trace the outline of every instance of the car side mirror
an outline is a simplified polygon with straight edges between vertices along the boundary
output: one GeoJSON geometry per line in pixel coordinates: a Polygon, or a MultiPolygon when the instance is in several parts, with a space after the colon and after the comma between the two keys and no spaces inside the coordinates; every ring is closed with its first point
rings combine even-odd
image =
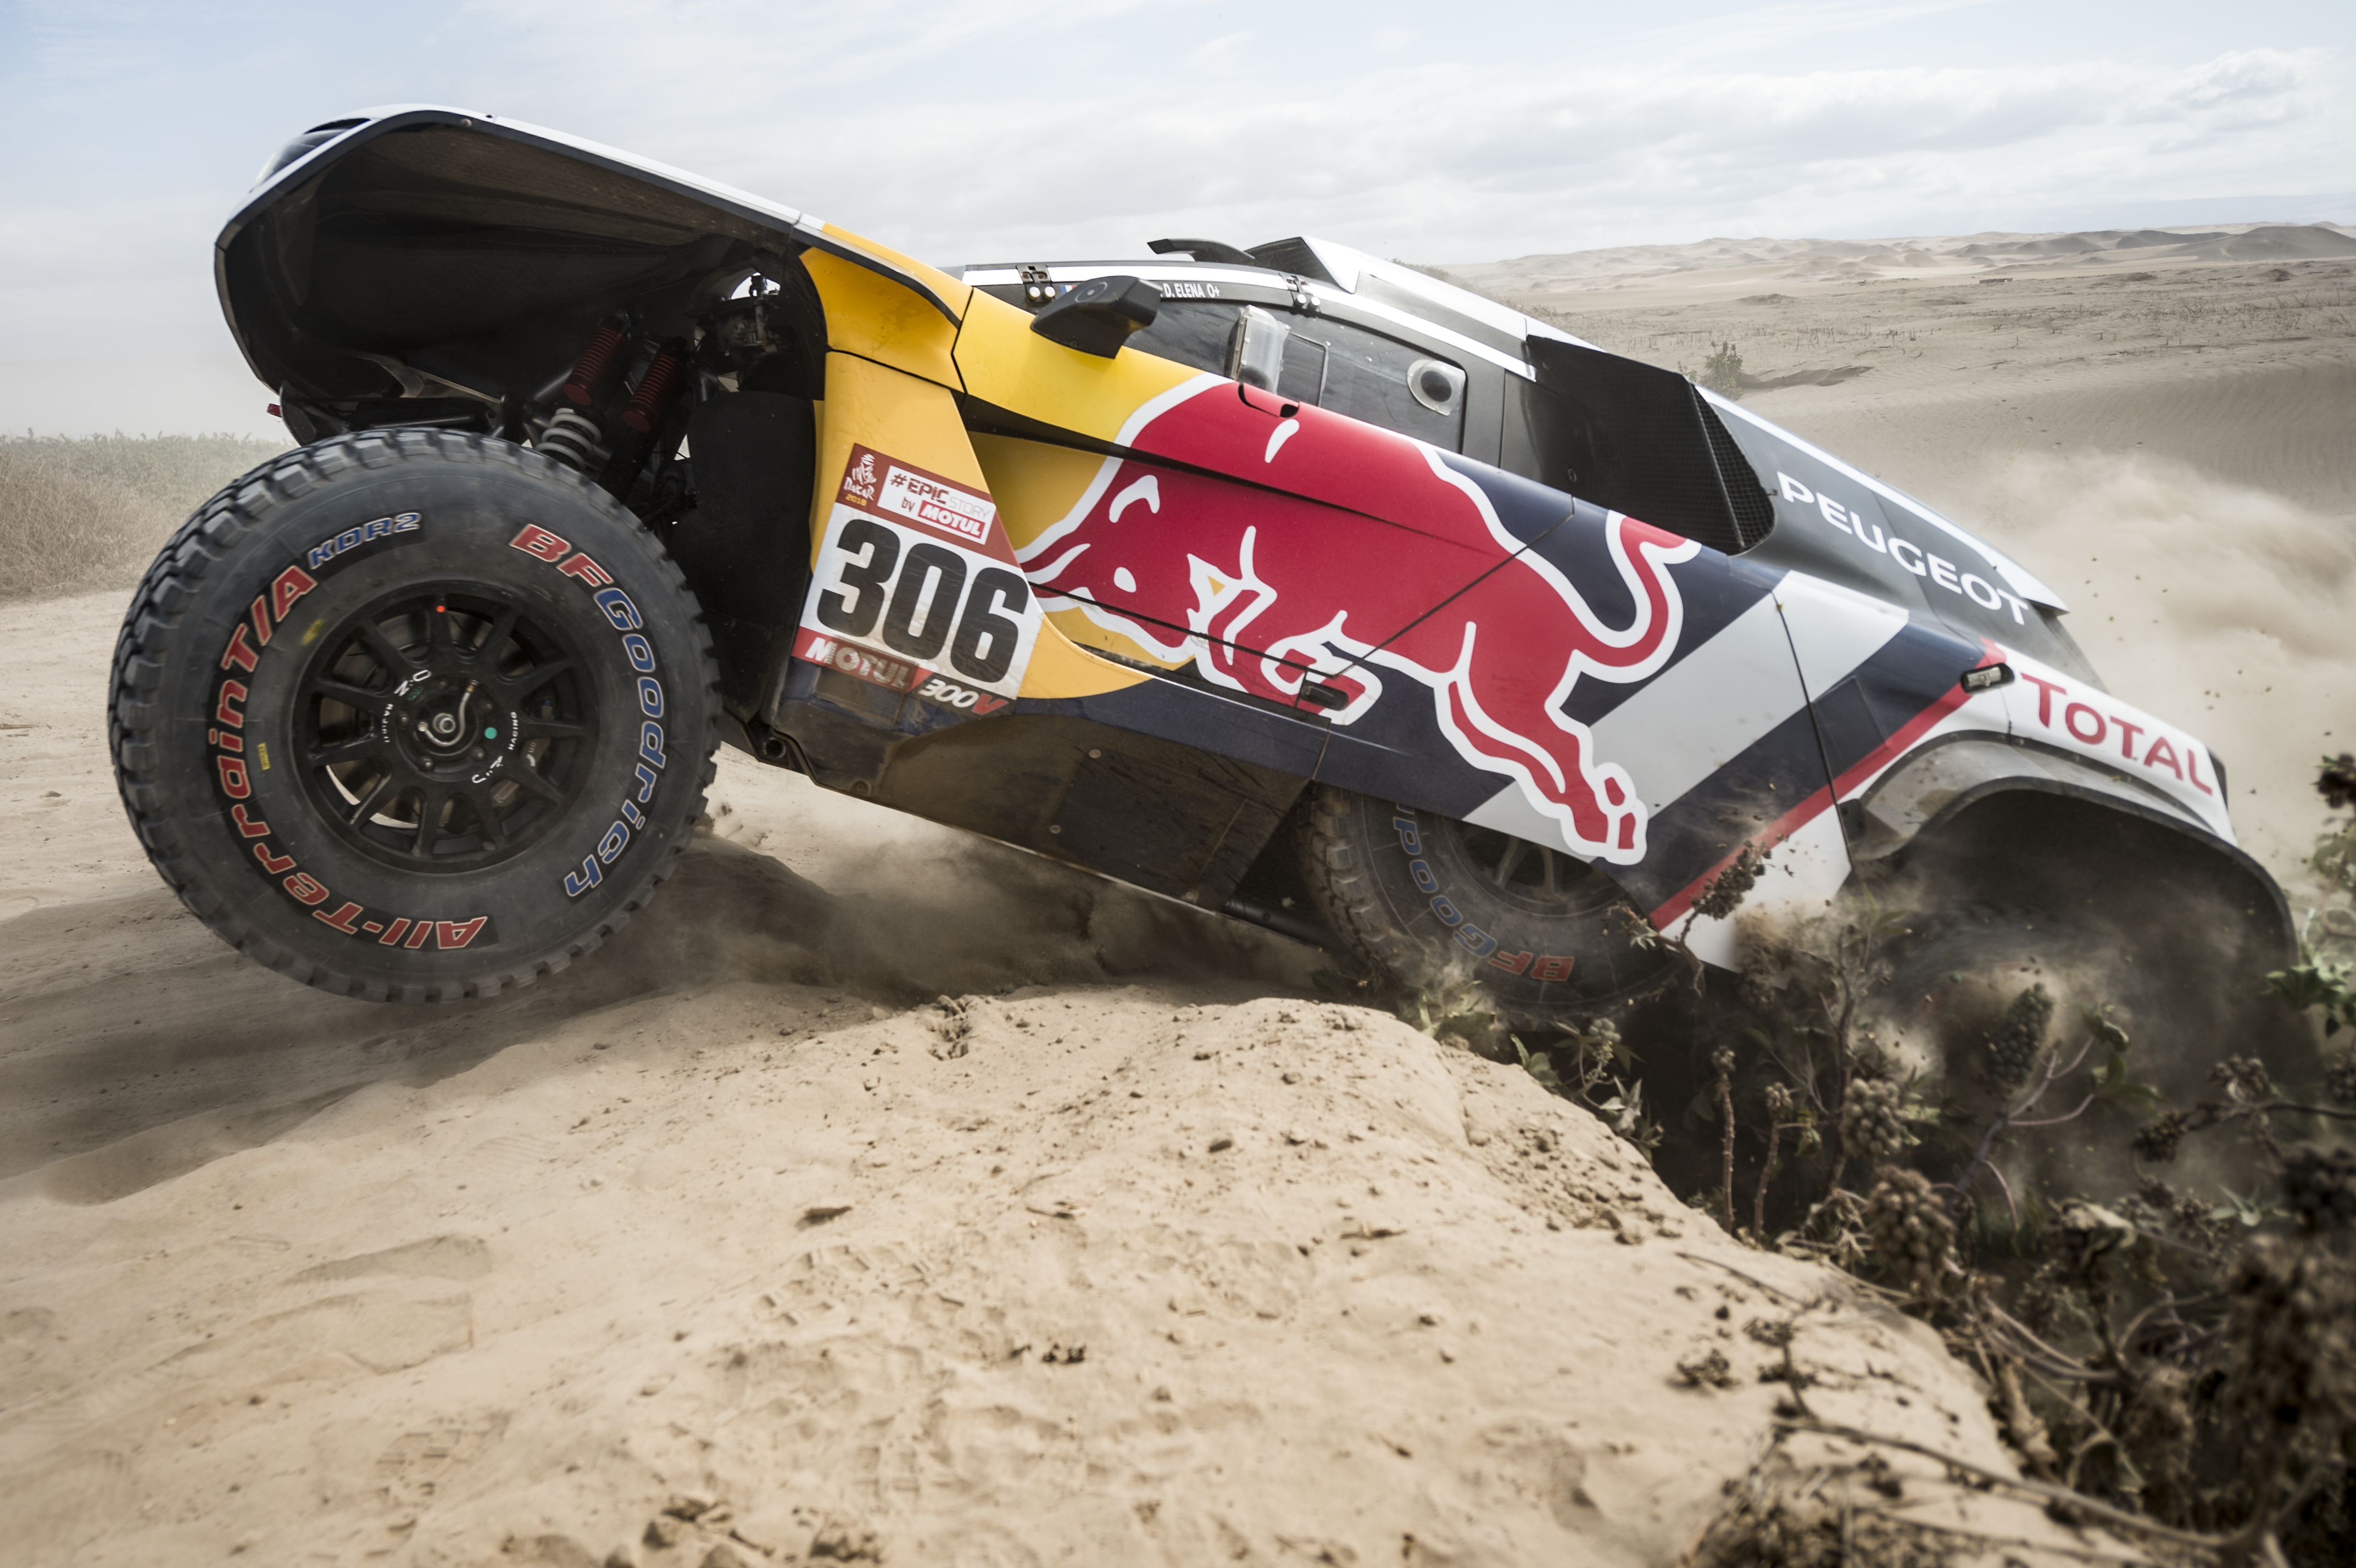
{"type": "Polygon", "coordinates": [[[1283,322],[1256,306],[1245,306],[1230,333],[1227,357],[1227,375],[1241,384],[1273,392],[1281,379],[1290,331],[1283,322]]]}
{"type": "Polygon", "coordinates": [[[1033,320],[1032,331],[1066,347],[1108,358],[1114,357],[1131,334],[1151,325],[1157,317],[1161,296],[1155,285],[1132,276],[1095,277],[1078,284],[1040,310],[1033,320]]]}

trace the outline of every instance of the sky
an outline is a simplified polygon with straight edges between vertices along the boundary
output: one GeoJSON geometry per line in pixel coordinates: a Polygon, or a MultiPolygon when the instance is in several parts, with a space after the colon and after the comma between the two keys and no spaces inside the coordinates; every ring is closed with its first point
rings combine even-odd
{"type": "Polygon", "coordinates": [[[0,0],[0,362],[94,362],[232,353],[211,292],[211,240],[272,151],[305,127],[375,105],[430,101],[487,111],[620,146],[786,202],[936,262],[1140,254],[1144,240],[1169,234],[1248,243],[1308,231],[1382,254],[1436,263],[1732,234],[1828,237],[2356,216],[2356,5],[2282,0],[2108,3],[2065,0],[1697,0],[1691,4],[1204,0],[879,0],[820,5],[780,0],[412,0],[397,6],[102,0],[0,0]]]}

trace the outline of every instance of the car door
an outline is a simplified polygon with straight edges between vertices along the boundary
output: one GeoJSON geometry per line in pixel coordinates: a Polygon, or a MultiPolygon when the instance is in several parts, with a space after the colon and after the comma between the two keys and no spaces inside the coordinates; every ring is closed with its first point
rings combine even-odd
{"type": "Polygon", "coordinates": [[[1056,443],[978,422],[977,445],[996,491],[1019,497],[1007,510],[1021,558],[1052,620],[1076,642],[1315,719],[1346,707],[1359,689],[1347,673],[1356,662],[1519,548],[1485,518],[1479,496],[1440,461],[1440,445],[1462,439],[1466,372],[1419,346],[1279,305],[1292,295],[1268,286],[1225,285],[1221,297],[1166,299],[1156,320],[1119,352],[1167,359],[1198,373],[1124,418],[1112,448],[1084,462],[1056,443]]]}

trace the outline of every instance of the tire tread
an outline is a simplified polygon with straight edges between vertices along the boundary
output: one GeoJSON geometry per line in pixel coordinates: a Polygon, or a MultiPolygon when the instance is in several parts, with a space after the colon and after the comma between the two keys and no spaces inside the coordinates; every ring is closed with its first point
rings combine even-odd
{"type": "Polygon", "coordinates": [[[699,815],[717,770],[712,755],[719,741],[719,670],[707,624],[682,573],[655,535],[603,489],[565,464],[496,438],[453,432],[395,430],[355,432],[290,451],[251,470],[202,504],[170,537],[132,597],[110,666],[108,734],[118,785],[130,823],[159,873],[189,910],[247,957],[288,977],[332,993],[380,1001],[439,1001],[497,995],[557,974],[619,932],[671,875],[689,838],[678,838],[648,862],[617,909],[588,933],[525,962],[426,985],[393,983],[333,970],[263,937],[237,914],[238,901],[200,879],[167,807],[174,793],[155,773],[159,750],[153,738],[168,718],[157,697],[166,659],[186,655],[173,644],[203,580],[283,507],[349,473],[389,469],[408,463],[498,464],[539,482],[568,485],[584,500],[625,524],[650,570],[691,605],[706,699],[707,725],[691,816],[699,815]]]}

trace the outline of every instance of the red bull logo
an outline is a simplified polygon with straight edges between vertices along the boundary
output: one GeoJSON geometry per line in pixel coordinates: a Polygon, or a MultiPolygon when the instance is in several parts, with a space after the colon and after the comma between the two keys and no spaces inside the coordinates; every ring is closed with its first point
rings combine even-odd
{"type": "Polygon", "coordinates": [[[1572,581],[1503,528],[1487,496],[1427,446],[1306,407],[1287,420],[1239,399],[1230,382],[1194,382],[1141,411],[1123,443],[1233,473],[1248,485],[1139,459],[1108,459],[1074,510],[1020,552],[1045,609],[1074,609],[1171,663],[1189,662],[1208,682],[1277,701],[1310,703],[1344,726],[1360,720],[1401,680],[1428,692],[1447,741],[1469,763],[1513,780],[1577,852],[1620,864],[1644,858],[1645,807],[1624,770],[1594,755],[1590,731],[1561,710],[1579,679],[1638,683],[1661,670],[1679,642],[1683,603],[1665,567],[1697,554],[1697,544],[1616,513],[1604,523],[1609,557],[1633,606],[1624,625],[1608,624],[1572,581]]]}

